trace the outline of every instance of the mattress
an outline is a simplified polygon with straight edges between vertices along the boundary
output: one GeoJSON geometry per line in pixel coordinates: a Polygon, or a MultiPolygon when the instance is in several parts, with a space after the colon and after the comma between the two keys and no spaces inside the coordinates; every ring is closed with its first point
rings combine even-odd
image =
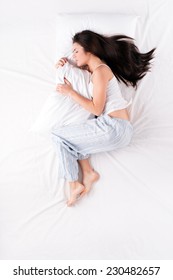
{"type": "Polygon", "coordinates": [[[0,146],[0,260],[18,259],[77,260],[94,260],[173,259],[173,174],[172,170],[173,160],[173,101],[172,86],[173,66],[172,51],[173,35],[172,2],[168,0],[139,1],[135,0],[109,1],[98,5],[89,1],[86,8],[79,0],[73,4],[67,0],[60,3],[51,0],[47,2],[31,1],[26,4],[19,0],[14,3],[7,1],[2,5],[0,17],[0,125],[1,129],[0,146]],[[133,37],[141,52],[146,52],[156,46],[156,53],[151,70],[140,83],[137,90],[122,86],[123,95],[132,97],[133,101],[129,111],[134,129],[134,136],[130,145],[124,149],[92,155],[91,162],[94,167],[101,175],[91,192],[73,207],[67,207],[66,202],[69,191],[67,183],[58,177],[58,159],[54,150],[48,129],[53,117],[50,113],[49,102],[55,92],[56,78],[55,63],[62,55],[70,55],[70,38],[73,33],[84,28],[89,28],[106,33],[124,33],[133,37]],[[37,122],[37,129],[32,129],[37,122]]]}

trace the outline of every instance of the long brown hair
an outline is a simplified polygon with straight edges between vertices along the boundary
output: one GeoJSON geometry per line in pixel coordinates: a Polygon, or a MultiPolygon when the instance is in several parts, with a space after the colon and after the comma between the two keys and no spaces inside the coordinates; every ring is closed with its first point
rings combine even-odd
{"type": "Polygon", "coordinates": [[[72,39],[74,44],[76,42],[82,46],[86,52],[89,52],[100,58],[102,60],[112,69],[112,71],[118,80],[124,82],[127,86],[131,85],[136,88],[138,81],[142,79],[150,69],[151,65],[150,61],[153,59],[153,55],[155,50],[155,48],[146,53],[141,53],[137,47],[134,43],[134,39],[125,35],[105,36],[97,33],[90,30],[84,30],[81,32],[76,33],[72,39]]]}

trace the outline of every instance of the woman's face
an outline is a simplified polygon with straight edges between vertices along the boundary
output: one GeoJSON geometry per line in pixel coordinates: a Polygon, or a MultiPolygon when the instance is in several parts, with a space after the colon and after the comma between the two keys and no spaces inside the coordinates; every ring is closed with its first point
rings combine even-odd
{"type": "Polygon", "coordinates": [[[90,54],[89,52],[85,52],[84,48],[79,44],[77,43],[73,43],[73,57],[76,62],[77,66],[80,67],[88,64],[88,59],[89,61],[90,54]]]}

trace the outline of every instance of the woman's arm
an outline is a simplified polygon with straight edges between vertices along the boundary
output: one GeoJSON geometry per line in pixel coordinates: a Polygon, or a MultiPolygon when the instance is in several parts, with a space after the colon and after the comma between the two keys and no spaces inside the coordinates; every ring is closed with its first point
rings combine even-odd
{"type": "Polygon", "coordinates": [[[106,89],[108,82],[108,81],[110,74],[108,75],[106,70],[104,69],[100,69],[96,70],[93,76],[93,99],[91,100],[82,96],[72,88],[72,86],[69,81],[65,78],[65,84],[58,84],[57,87],[57,91],[66,95],[70,96],[75,102],[79,104],[85,109],[93,114],[98,116],[102,114],[105,105],[106,97],[106,89]]]}
{"type": "Polygon", "coordinates": [[[100,115],[100,111],[98,111],[94,104],[93,100],[91,100],[87,98],[84,97],[77,92],[72,89],[69,93],[69,95],[74,101],[80,105],[85,109],[91,113],[98,116],[100,115]]]}

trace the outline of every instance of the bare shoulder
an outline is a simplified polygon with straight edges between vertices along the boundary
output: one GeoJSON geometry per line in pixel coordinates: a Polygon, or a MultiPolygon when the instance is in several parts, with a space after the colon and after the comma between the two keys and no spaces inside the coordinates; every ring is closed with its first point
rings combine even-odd
{"type": "Polygon", "coordinates": [[[100,81],[104,82],[108,82],[113,76],[113,72],[112,71],[108,66],[104,65],[100,65],[93,73],[93,77],[92,78],[93,82],[96,81],[100,80],[100,81]]]}

